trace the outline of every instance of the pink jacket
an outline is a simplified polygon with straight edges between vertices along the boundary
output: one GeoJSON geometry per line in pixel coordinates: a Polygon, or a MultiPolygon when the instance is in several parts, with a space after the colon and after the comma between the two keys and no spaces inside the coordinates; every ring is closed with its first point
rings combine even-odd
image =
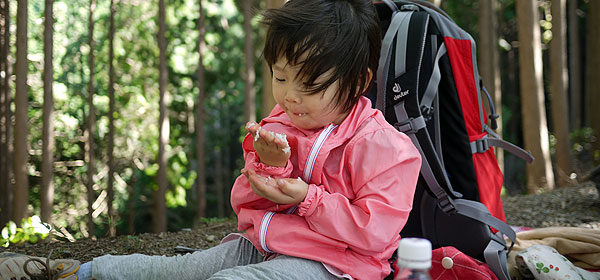
{"type": "Polygon", "coordinates": [[[261,123],[264,128],[274,132],[285,133],[292,153],[286,167],[271,167],[260,163],[252,145],[253,138],[247,135],[243,143],[245,159],[245,168],[254,169],[261,175],[276,178],[301,178],[309,184],[307,196],[297,207],[293,205],[278,205],[253,193],[245,176],[239,176],[233,186],[231,197],[232,206],[238,217],[238,230],[245,230],[248,238],[262,254],[277,253],[320,261],[332,272],[341,272],[357,279],[382,279],[390,273],[389,259],[396,248],[400,238],[399,233],[405,224],[410,212],[421,163],[420,155],[407,136],[399,132],[386,122],[381,112],[371,108],[371,102],[363,97],[343,122],[338,126],[332,124],[319,130],[303,130],[295,127],[278,105],[261,123]]]}

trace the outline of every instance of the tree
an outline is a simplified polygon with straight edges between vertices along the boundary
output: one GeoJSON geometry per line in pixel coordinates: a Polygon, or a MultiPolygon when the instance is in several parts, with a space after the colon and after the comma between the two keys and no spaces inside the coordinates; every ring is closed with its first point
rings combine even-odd
{"type": "Polygon", "coordinates": [[[568,108],[567,92],[568,88],[568,77],[566,47],[566,17],[565,13],[566,7],[566,0],[552,0],[551,12],[552,14],[552,40],[550,45],[551,75],[551,98],[552,120],[554,135],[556,138],[555,154],[556,162],[556,169],[558,173],[558,182],[559,186],[564,186],[570,183],[569,176],[572,170],[570,151],[568,108]],[[564,116],[567,112],[567,117],[564,116]]]}
{"type": "MultiPolygon", "coordinates": [[[[589,1],[588,5],[587,38],[587,71],[586,110],[587,125],[593,129],[596,139],[600,139],[600,115],[598,112],[598,108],[600,108],[600,71],[596,71],[599,64],[600,66],[600,55],[597,50],[600,49],[600,1],[589,1]]],[[[595,148],[600,150],[600,141],[595,141],[595,148]]]]}
{"type": "Polygon", "coordinates": [[[44,23],[44,71],[43,75],[44,91],[43,118],[43,123],[42,136],[43,140],[42,157],[42,174],[41,197],[41,220],[45,222],[52,222],[52,209],[54,197],[53,171],[54,157],[54,120],[53,81],[53,26],[53,0],[45,0],[44,23]]]}
{"type": "Polygon", "coordinates": [[[545,109],[542,76],[542,61],[540,29],[538,19],[537,1],[516,1],[518,29],[520,76],[521,107],[525,148],[531,151],[536,160],[533,164],[527,165],[527,189],[529,193],[534,193],[541,189],[550,190],[554,188],[554,176],[551,163],[550,155],[547,123],[545,109]]]}
{"type": "MultiPolygon", "coordinates": [[[[217,217],[225,217],[224,184],[224,167],[225,145],[222,144],[217,147],[215,147],[214,152],[215,161],[214,178],[215,193],[217,204],[217,217]]],[[[222,131],[226,131],[222,104],[218,104],[218,116],[216,126],[216,133],[217,137],[222,137],[223,135],[222,131]]]]}
{"type": "Polygon", "coordinates": [[[443,1],[440,0],[427,0],[432,3],[436,6],[439,7],[441,6],[441,2],[443,1]]]}
{"type": "MultiPolygon", "coordinates": [[[[266,63],[267,62],[263,62],[263,88],[262,97],[263,101],[262,108],[262,117],[267,116],[272,110],[276,103],[272,95],[272,84],[271,86],[272,78],[271,71],[266,63]]],[[[282,6],[285,2],[285,0],[265,0],[265,5],[267,9],[272,8],[277,8],[282,6]]]]}
{"type": "Polygon", "coordinates": [[[89,110],[86,147],[85,148],[87,167],[87,180],[86,184],[87,194],[87,217],[88,231],[90,237],[94,236],[95,226],[93,219],[93,204],[95,200],[94,185],[95,163],[94,150],[95,146],[94,141],[95,122],[94,97],[95,58],[94,53],[94,49],[95,43],[93,33],[94,35],[94,20],[95,0],[90,0],[89,5],[88,37],[89,47],[89,55],[88,64],[89,70],[88,93],[88,102],[89,110]]]}
{"type": "Polygon", "coordinates": [[[10,150],[11,144],[11,111],[10,107],[11,101],[11,97],[9,83],[10,76],[8,59],[10,46],[10,17],[9,0],[0,0],[0,193],[5,194],[0,197],[0,225],[6,224],[12,217],[12,199],[11,168],[11,160],[12,158],[10,150]]]}
{"type": "Polygon", "coordinates": [[[166,42],[165,33],[166,29],[165,18],[165,5],[164,0],[159,0],[159,13],[158,18],[159,24],[158,39],[158,43],[160,51],[159,60],[159,141],[158,162],[159,166],[158,175],[158,189],[154,193],[153,232],[163,232],[167,230],[166,207],[165,196],[167,188],[167,171],[168,165],[166,151],[165,152],[169,139],[169,123],[167,105],[168,94],[167,89],[168,78],[167,73],[166,48],[166,42]]]}
{"type": "MultiPolygon", "coordinates": [[[[480,54],[479,65],[484,84],[492,98],[495,109],[495,113],[499,116],[497,123],[496,133],[502,137],[502,99],[498,42],[498,22],[497,20],[498,4],[497,0],[479,0],[479,49],[480,54]]],[[[502,148],[495,150],[499,165],[502,171],[504,171],[504,157],[502,148]]],[[[488,107],[488,114],[490,112],[488,107]]]]}
{"type": "Polygon", "coordinates": [[[582,114],[583,110],[582,103],[582,98],[583,92],[582,88],[581,57],[580,44],[581,36],[579,36],[579,22],[577,12],[577,0],[573,1],[568,1],[567,5],[568,21],[567,25],[568,31],[568,51],[569,71],[570,107],[571,130],[576,130],[582,128],[582,114]]]}
{"type": "Polygon", "coordinates": [[[110,1],[109,46],[109,56],[108,60],[109,68],[109,83],[108,87],[109,103],[109,120],[108,159],[109,171],[107,181],[108,214],[109,236],[116,236],[116,231],[114,221],[115,218],[113,206],[114,196],[114,176],[115,172],[114,151],[115,126],[114,124],[115,102],[114,80],[115,74],[114,66],[113,62],[114,58],[114,39],[115,29],[114,22],[115,8],[113,0],[110,1]]]}
{"type": "Polygon", "coordinates": [[[197,79],[198,95],[196,103],[196,109],[195,128],[196,140],[195,144],[197,165],[197,179],[196,183],[197,189],[197,202],[196,217],[194,227],[198,226],[201,218],[206,216],[206,187],[205,158],[204,160],[205,152],[204,146],[205,138],[204,126],[205,116],[204,104],[206,92],[205,89],[205,69],[203,62],[204,53],[206,49],[205,36],[206,31],[205,24],[205,14],[202,3],[202,0],[199,0],[199,17],[197,23],[197,27],[199,31],[197,42],[199,56],[197,72],[197,79]]]}
{"type": "Polygon", "coordinates": [[[28,143],[27,139],[28,129],[28,92],[27,77],[28,73],[27,44],[27,23],[28,19],[27,0],[20,0],[17,6],[16,54],[15,75],[16,73],[15,98],[14,156],[14,169],[15,183],[13,209],[14,209],[13,220],[19,222],[24,218],[28,216],[27,209],[29,193],[29,187],[27,167],[28,161],[28,143]]]}
{"type": "Polygon", "coordinates": [[[252,36],[253,32],[251,24],[252,18],[252,8],[254,1],[250,0],[243,1],[244,28],[245,34],[244,46],[245,68],[244,78],[245,82],[244,117],[245,121],[256,121],[256,106],[254,84],[256,75],[254,68],[255,59],[254,58],[254,52],[252,36]]]}

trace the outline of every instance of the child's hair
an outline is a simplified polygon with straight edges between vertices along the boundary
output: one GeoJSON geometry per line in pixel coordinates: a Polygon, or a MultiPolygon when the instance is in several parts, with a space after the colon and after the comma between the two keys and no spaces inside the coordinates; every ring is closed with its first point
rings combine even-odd
{"type": "Polygon", "coordinates": [[[285,57],[290,65],[301,65],[296,78],[303,81],[309,94],[315,94],[323,92],[331,85],[339,80],[339,87],[334,102],[334,107],[339,107],[345,112],[349,111],[358,101],[363,93],[367,91],[371,83],[367,80],[369,68],[374,76],[378,64],[381,42],[381,29],[379,20],[371,0],[290,0],[278,9],[271,9],[264,12],[262,22],[268,26],[264,51],[264,57],[270,68],[281,57],[285,57]],[[330,70],[332,71],[325,82],[316,84],[314,80],[330,70]]]}

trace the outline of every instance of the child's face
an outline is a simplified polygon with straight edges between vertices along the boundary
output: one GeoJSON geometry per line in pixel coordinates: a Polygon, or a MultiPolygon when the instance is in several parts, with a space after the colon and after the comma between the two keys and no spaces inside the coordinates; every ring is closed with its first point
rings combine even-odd
{"type": "MultiPolygon", "coordinates": [[[[301,65],[289,65],[286,58],[282,57],[272,66],[273,72],[272,87],[274,98],[279,105],[290,118],[293,124],[302,129],[318,129],[326,126],[332,123],[339,124],[346,118],[349,112],[343,112],[338,108],[332,108],[334,103],[332,102],[338,89],[338,84],[334,83],[323,92],[311,95],[306,91],[306,87],[304,81],[296,80],[297,73],[301,65]]],[[[327,78],[327,72],[315,80],[315,85],[324,82],[327,78]]]]}

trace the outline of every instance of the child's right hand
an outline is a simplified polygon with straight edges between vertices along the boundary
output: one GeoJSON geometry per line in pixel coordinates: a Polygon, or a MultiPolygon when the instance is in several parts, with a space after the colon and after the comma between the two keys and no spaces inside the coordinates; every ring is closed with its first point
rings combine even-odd
{"type": "Polygon", "coordinates": [[[278,134],[268,131],[257,124],[253,122],[248,122],[245,127],[245,128],[254,138],[253,146],[261,162],[267,165],[277,167],[285,167],[290,156],[290,148],[283,134],[278,134]]]}

